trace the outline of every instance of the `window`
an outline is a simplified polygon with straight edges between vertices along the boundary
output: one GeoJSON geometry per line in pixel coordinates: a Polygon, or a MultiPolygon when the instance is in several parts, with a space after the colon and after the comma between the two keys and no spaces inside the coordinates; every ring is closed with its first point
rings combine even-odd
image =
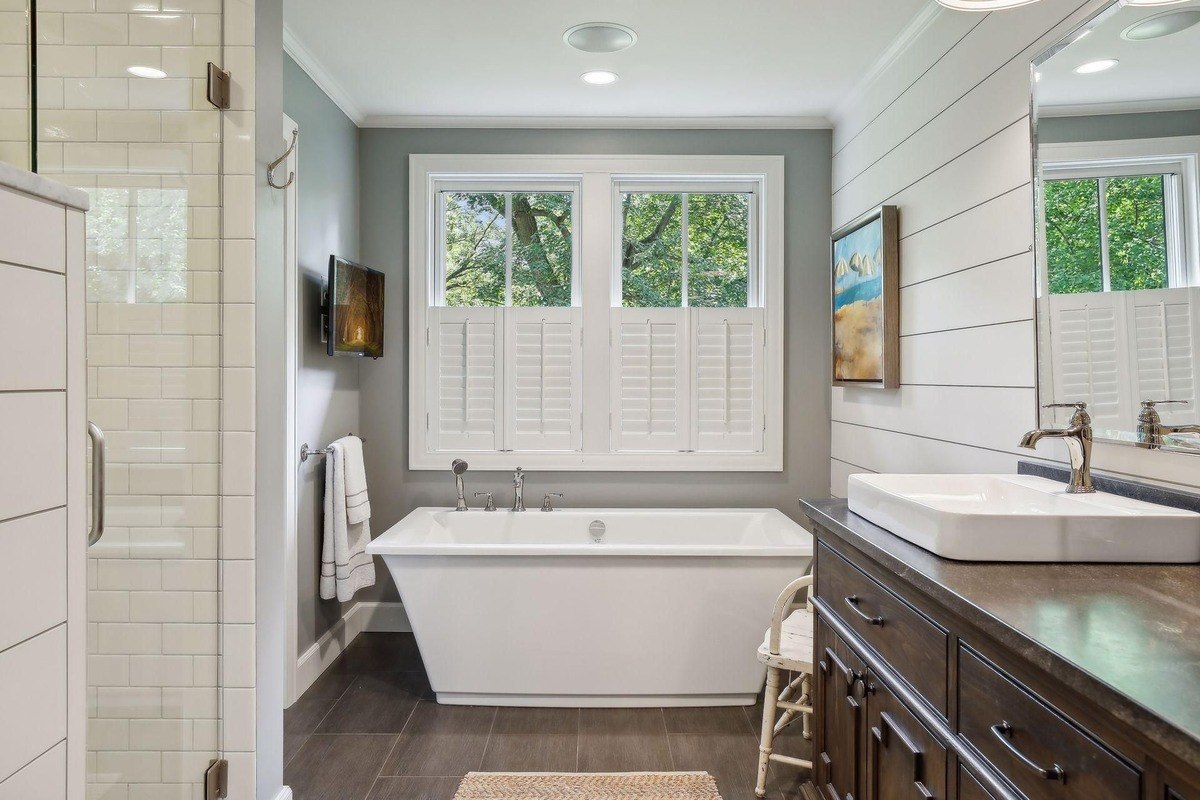
{"type": "Polygon", "coordinates": [[[1169,244],[1177,235],[1174,230],[1177,220],[1175,174],[1158,174],[1050,180],[1045,185],[1047,259],[1050,294],[1157,289],[1169,288],[1170,261],[1179,256],[1169,244]]]}
{"type": "Polygon", "coordinates": [[[569,192],[490,192],[444,191],[441,195],[443,250],[444,302],[449,307],[509,306],[514,307],[568,307],[572,305],[573,243],[573,194],[569,192]]]}
{"type": "Polygon", "coordinates": [[[1198,236],[1194,209],[1197,205],[1197,139],[1184,138],[1042,145],[1039,149],[1043,175],[1044,236],[1046,272],[1043,290],[1051,295],[1174,288],[1200,285],[1197,254],[1198,236]]]}
{"type": "Polygon", "coordinates": [[[622,225],[621,259],[622,305],[628,307],[747,307],[749,290],[752,192],[706,192],[658,193],[651,191],[623,191],[621,195],[622,225]]]}
{"type": "Polygon", "coordinates": [[[773,157],[568,157],[414,156],[411,253],[413,306],[410,384],[410,464],[417,469],[443,469],[456,454],[483,468],[608,469],[778,470],[782,468],[782,158],[773,157]]]}

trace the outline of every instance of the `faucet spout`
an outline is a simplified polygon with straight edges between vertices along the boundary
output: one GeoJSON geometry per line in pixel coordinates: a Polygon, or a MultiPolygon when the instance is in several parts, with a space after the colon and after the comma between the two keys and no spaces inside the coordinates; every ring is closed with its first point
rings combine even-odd
{"type": "Polygon", "coordinates": [[[1072,403],[1068,404],[1053,404],[1044,407],[1066,406],[1075,408],[1069,427],[1062,429],[1037,429],[1029,431],[1021,438],[1020,447],[1034,449],[1043,438],[1061,438],[1067,447],[1071,466],[1071,476],[1067,491],[1071,493],[1091,493],[1095,491],[1091,478],[1090,469],[1092,442],[1092,430],[1090,417],[1087,412],[1085,403],[1072,403]]]}

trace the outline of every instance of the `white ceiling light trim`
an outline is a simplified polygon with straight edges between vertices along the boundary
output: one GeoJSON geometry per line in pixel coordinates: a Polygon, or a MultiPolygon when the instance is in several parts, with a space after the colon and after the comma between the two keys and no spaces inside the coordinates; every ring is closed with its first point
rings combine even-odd
{"type": "Polygon", "coordinates": [[[1038,0],[936,0],[940,5],[954,10],[979,12],[1008,9],[1030,4],[1038,0]]]}
{"type": "Polygon", "coordinates": [[[1187,0],[1122,0],[1122,4],[1130,6],[1148,7],[1174,5],[1183,2],[1187,0]]]}
{"type": "Polygon", "coordinates": [[[1159,13],[1141,20],[1127,27],[1121,34],[1121,38],[1133,42],[1147,41],[1160,38],[1184,31],[1200,23],[1200,8],[1188,8],[1159,13]]]}
{"type": "Polygon", "coordinates": [[[638,36],[633,29],[618,23],[600,22],[590,22],[574,26],[564,32],[563,39],[566,44],[574,49],[589,53],[614,53],[630,48],[638,41],[638,36]]]}
{"type": "Polygon", "coordinates": [[[580,77],[587,84],[599,86],[611,85],[619,80],[619,76],[614,72],[606,70],[592,70],[582,74],[580,77]]]}

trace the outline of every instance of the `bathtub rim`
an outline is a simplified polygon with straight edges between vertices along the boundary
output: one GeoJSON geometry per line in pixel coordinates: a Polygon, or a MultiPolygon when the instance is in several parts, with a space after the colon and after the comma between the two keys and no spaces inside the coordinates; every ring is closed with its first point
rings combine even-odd
{"type": "MultiPolygon", "coordinates": [[[[782,525],[794,527],[799,542],[786,544],[730,544],[726,545],[648,544],[563,543],[559,544],[453,543],[408,543],[396,541],[419,522],[419,518],[439,512],[459,513],[451,507],[418,507],[371,541],[365,550],[371,555],[385,556],[464,556],[623,557],[652,556],[659,557],[764,558],[779,557],[813,558],[815,543],[812,533],[777,508],[568,508],[560,511],[585,515],[653,513],[724,514],[762,514],[773,517],[782,525]]],[[[466,514],[510,514],[515,512],[503,510],[485,512],[481,509],[470,509],[466,514]]],[[[531,510],[522,513],[543,513],[531,510]]]]}

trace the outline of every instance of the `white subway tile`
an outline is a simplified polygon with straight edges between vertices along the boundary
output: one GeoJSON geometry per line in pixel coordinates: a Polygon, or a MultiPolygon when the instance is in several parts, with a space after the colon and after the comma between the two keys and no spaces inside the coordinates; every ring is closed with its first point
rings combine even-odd
{"type": "Polygon", "coordinates": [[[203,398],[220,399],[220,370],[214,367],[198,367],[178,368],[172,367],[162,369],[162,382],[161,389],[163,397],[172,398],[203,398]]]}
{"type": "Polygon", "coordinates": [[[160,562],[149,560],[122,560],[116,561],[104,560],[97,565],[97,587],[102,590],[156,590],[162,587],[162,566],[160,562]]]}
{"type": "Polygon", "coordinates": [[[163,644],[161,627],[156,624],[128,623],[99,623],[98,630],[99,637],[98,654],[134,654],[161,653],[163,644]]]}
{"type": "Polygon", "coordinates": [[[87,604],[88,620],[94,622],[123,622],[130,621],[130,605],[129,592],[125,591],[111,590],[113,591],[97,591],[89,592],[87,604]]]}
{"type": "Polygon", "coordinates": [[[223,495],[253,495],[255,491],[255,434],[250,432],[227,432],[222,434],[223,452],[221,479],[223,495]]]}
{"type": "Polygon", "coordinates": [[[162,565],[162,585],[164,589],[175,591],[216,591],[218,587],[218,562],[214,560],[189,560],[163,560],[162,565]]]}
{"type": "Polygon", "coordinates": [[[253,496],[237,497],[221,497],[222,516],[222,557],[228,559],[253,559],[255,555],[254,527],[255,523],[255,500],[253,496]]]}
{"type": "Polygon", "coordinates": [[[130,657],[130,681],[132,685],[172,687],[191,686],[193,681],[192,662],[191,656],[143,655],[135,655],[130,657]]]}
{"type": "Polygon", "coordinates": [[[163,718],[202,718],[217,719],[219,710],[219,689],[206,687],[164,687],[162,690],[163,718]]]}
{"type": "Polygon", "coordinates": [[[221,591],[222,609],[222,621],[227,624],[248,623],[255,623],[255,596],[254,561],[237,561],[225,560],[223,564],[221,591]]]}
{"type": "Polygon", "coordinates": [[[98,687],[96,693],[96,717],[103,718],[131,719],[140,718],[160,718],[162,714],[161,687],[98,687]]]}
{"type": "Polygon", "coordinates": [[[121,45],[129,42],[130,20],[126,14],[101,13],[74,13],[65,15],[64,24],[64,41],[68,44],[91,45],[121,45]]]}
{"type": "Polygon", "coordinates": [[[128,735],[129,747],[139,750],[158,751],[189,750],[193,745],[192,724],[190,720],[169,720],[156,719],[152,720],[129,720],[128,725],[128,735]]]}
{"type": "Polygon", "coordinates": [[[170,591],[130,592],[130,617],[133,622],[193,622],[192,596],[190,592],[170,591]]]}
{"type": "Polygon", "coordinates": [[[229,687],[251,687],[255,685],[255,625],[223,624],[223,639],[221,653],[223,664],[223,676],[224,684],[229,687]]]}
{"type": "Polygon", "coordinates": [[[129,67],[134,66],[161,67],[161,48],[152,46],[129,46],[125,45],[115,46],[110,45],[96,47],[95,57],[96,75],[102,77],[130,78],[129,67]]]}
{"type": "Polygon", "coordinates": [[[158,752],[128,751],[97,751],[96,779],[114,783],[142,783],[159,781],[161,776],[161,761],[158,752]]]}
{"type": "Polygon", "coordinates": [[[163,439],[163,461],[169,463],[189,464],[196,463],[217,463],[219,455],[219,435],[215,432],[200,432],[192,431],[186,432],[164,431],[162,435],[163,439]]]}
{"type": "Polygon", "coordinates": [[[130,724],[128,720],[105,719],[89,719],[87,725],[87,745],[90,750],[103,750],[108,751],[129,749],[129,730],[130,724]]]}
{"type": "Polygon", "coordinates": [[[163,647],[163,654],[204,655],[216,653],[218,642],[218,624],[183,624],[170,623],[162,625],[163,647]]]}
{"type": "Polygon", "coordinates": [[[191,361],[191,338],[183,335],[158,335],[156,336],[134,336],[129,338],[128,358],[131,366],[189,366],[191,361]]]}
{"type": "MultiPolygon", "coordinates": [[[[130,98],[129,81],[123,78],[77,77],[64,74],[63,89],[63,104],[66,109],[121,109],[127,107],[130,98]]],[[[125,161],[109,156],[103,159],[94,156],[87,159],[71,159],[69,149],[65,161],[65,168],[72,171],[89,172],[105,171],[109,168],[125,167],[125,161]]]]}
{"type": "Polygon", "coordinates": [[[87,660],[87,681],[90,686],[113,686],[124,687],[129,685],[129,655],[104,655],[89,653],[87,660]]]}
{"type": "Polygon", "coordinates": [[[253,752],[255,748],[255,690],[250,688],[225,688],[223,692],[222,724],[223,738],[223,750],[228,751],[253,752]]]}
{"type": "Polygon", "coordinates": [[[149,15],[133,14],[128,16],[128,31],[130,44],[139,45],[188,45],[192,43],[192,20],[189,14],[155,14],[149,15]]]}

